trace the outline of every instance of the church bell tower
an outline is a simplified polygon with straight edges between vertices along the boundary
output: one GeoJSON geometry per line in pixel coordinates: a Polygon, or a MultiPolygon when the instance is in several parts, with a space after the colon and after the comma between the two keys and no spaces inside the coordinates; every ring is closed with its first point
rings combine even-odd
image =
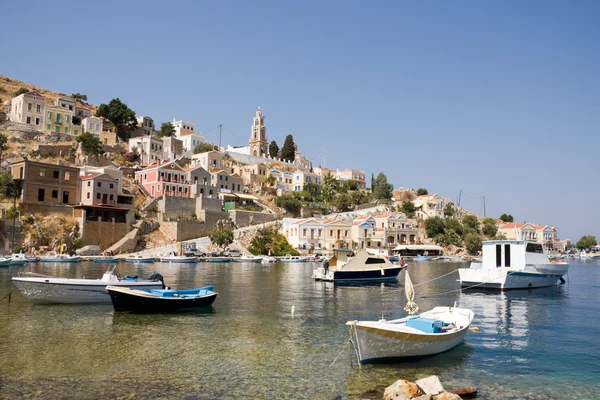
{"type": "Polygon", "coordinates": [[[253,119],[252,130],[251,137],[249,143],[249,155],[254,156],[263,157],[267,157],[268,155],[267,149],[268,147],[266,136],[266,126],[264,120],[264,116],[262,115],[262,111],[259,106],[253,119]]]}

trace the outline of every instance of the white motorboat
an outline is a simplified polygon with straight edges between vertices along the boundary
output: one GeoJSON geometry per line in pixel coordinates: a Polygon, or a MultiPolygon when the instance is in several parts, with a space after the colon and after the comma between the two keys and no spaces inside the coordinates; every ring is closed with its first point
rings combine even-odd
{"type": "Polygon", "coordinates": [[[264,257],[260,256],[256,256],[251,254],[243,254],[239,257],[233,258],[233,261],[237,262],[248,263],[261,263],[264,257]]]}
{"type": "Polygon", "coordinates": [[[194,256],[185,256],[181,255],[181,256],[175,254],[175,252],[171,252],[164,256],[160,257],[160,261],[162,262],[171,263],[198,263],[199,259],[198,257],[194,256]]]}
{"type": "Polygon", "coordinates": [[[375,253],[364,251],[359,251],[355,256],[352,250],[346,249],[333,249],[333,257],[329,260],[323,262],[323,266],[313,270],[313,276],[314,280],[339,282],[344,281],[373,281],[396,280],[404,265],[394,264],[390,262],[388,257],[379,253],[375,253]]]}
{"type": "Polygon", "coordinates": [[[26,298],[35,303],[111,303],[110,295],[106,290],[106,285],[144,289],[157,289],[164,288],[163,277],[157,273],[153,273],[145,280],[130,276],[120,277],[115,272],[116,266],[111,266],[103,275],[101,279],[58,278],[31,273],[11,278],[13,283],[26,298]]]}
{"type": "Polygon", "coordinates": [[[131,257],[127,257],[126,256],[125,261],[131,263],[154,263],[155,259],[153,256],[146,257],[138,254],[136,255],[131,257]]]}
{"type": "Polygon", "coordinates": [[[80,261],[80,257],[75,255],[72,256],[67,254],[60,254],[54,251],[51,251],[44,256],[40,257],[40,261],[43,262],[50,262],[71,263],[75,263],[80,261]]]}
{"type": "Polygon", "coordinates": [[[0,267],[6,267],[10,266],[11,262],[11,258],[5,257],[0,257],[0,267]]]}
{"type": "Polygon", "coordinates": [[[525,241],[498,240],[483,242],[482,262],[472,262],[469,268],[458,269],[460,285],[464,288],[509,290],[514,289],[523,289],[545,287],[554,285],[559,281],[564,282],[562,276],[568,272],[569,264],[564,261],[550,261],[546,250],[541,243],[525,241]]]}
{"type": "Polygon", "coordinates": [[[30,262],[28,257],[23,253],[15,253],[10,256],[10,265],[14,265],[21,266],[29,263],[30,262]]]}
{"type": "Polygon", "coordinates": [[[436,307],[431,310],[417,315],[389,321],[382,319],[378,321],[349,321],[345,324],[350,328],[351,336],[355,341],[360,362],[364,363],[370,361],[432,355],[448,351],[462,342],[474,317],[473,311],[467,309],[451,307],[436,307]]]}
{"type": "Polygon", "coordinates": [[[261,262],[261,263],[265,264],[270,263],[275,263],[279,260],[275,257],[271,256],[264,256],[261,262]]]}
{"type": "Polygon", "coordinates": [[[285,262],[306,262],[308,261],[308,257],[300,256],[293,256],[289,254],[285,254],[287,255],[285,256],[278,261],[285,262]]]}

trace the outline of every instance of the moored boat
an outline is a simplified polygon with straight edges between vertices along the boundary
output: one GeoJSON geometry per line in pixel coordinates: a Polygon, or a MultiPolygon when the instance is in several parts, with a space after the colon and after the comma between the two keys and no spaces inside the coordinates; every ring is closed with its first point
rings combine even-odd
{"type": "Polygon", "coordinates": [[[10,265],[15,266],[21,266],[30,263],[30,262],[27,256],[23,253],[15,253],[10,256],[10,265]]]}
{"type": "Polygon", "coordinates": [[[138,254],[136,255],[131,257],[127,257],[126,256],[125,261],[129,263],[154,263],[156,259],[152,256],[145,257],[138,254]]]}
{"type": "Polygon", "coordinates": [[[231,259],[230,257],[220,256],[209,257],[208,261],[212,263],[227,263],[231,261],[231,259]]]}
{"type": "Polygon", "coordinates": [[[176,255],[175,252],[171,252],[165,256],[159,258],[161,262],[172,263],[196,263],[199,261],[198,257],[194,256],[190,256],[176,255]]]}
{"type": "Polygon", "coordinates": [[[433,257],[424,255],[418,255],[413,259],[418,262],[431,261],[433,260],[433,257]]]}
{"type": "Polygon", "coordinates": [[[384,319],[377,321],[349,321],[345,324],[350,328],[351,336],[355,341],[360,362],[364,363],[372,361],[410,357],[427,356],[444,352],[453,348],[462,342],[473,320],[474,315],[471,310],[453,307],[436,307],[431,310],[417,315],[388,321],[384,319]]]}
{"type": "Polygon", "coordinates": [[[547,251],[541,243],[512,240],[483,241],[482,262],[472,262],[469,268],[458,269],[460,285],[464,288],[509,290],[514,289],[525,289],[552,286],[559,281],[564,282],[562,276],[568,272],[569,264],[564,261],[558,261],[550,262],[547,251]]]}
{"type": "Polygon", "coordinates": [[[233,259],[233,260],[237,262],[248,263],[261,263],[264,257],[260,256],[256,256],[251,254],[243,254],[239,257],[237,257],[233,259]]]}
{"type": "Polygon", "coordinates": [[[71,263],[75,263],[80,261],[80,257],[75,255],[61,254],[58,253],[54,251],[51,251],[44,256],[40,257],[40,261],[43,262],[50,262],[71,263]]]}
{"type": "Polygon", "coordinates": [[[116,266],[111,266],[103,275],[101,279],[58,278],[37,274],[25,274],[12,278],[12,282],[27,299],[35,303],[107,303],[111,301],[106,289],[107,285],[148,289],[159,289],[164,287],[163,277],[157,273],[152,273],[146,280],[129,276],[121,277],[116,274],[116,266]]]}
{"type": "Polygon", "coordinates": [[[293,256],[289,254],[285,254],[287,255],[282,258],[280,258],[279,261],[284,262],[307,262],[308,258],[309,257],[299,256],[293,256]]]}
{"type": "Polygon", "coordinates": [[[272,263],[276,263],[278,261],[276,257],[270,256],[264,256],[261,262],[263,264],[272,263]]]}
{"type": "Polygon", "coordinates": [[[152,289],[144,290],[111,286],[106,287],[110,295],[115,311],[128,311],[142,313],[172,312],[178,310],[210,306],[216,299],[217,293],[213,291],[214,286],[205,286],[207,287],[185,290],[159,289],[152,289]]]}
{"type": "Polygon", "coordinates": [[[100,256],[102,257],[97,257],[93,259],[93,262],[96,263],[116,263],[120,262],[120,258],[112,256],[100,256]]]}
{"type": "Polygon", "coordinates": [[[338,282],[343,281],[371,281],[396,280],[404,265],[394,264],[390,262],[387,256],[369,253],[365,251],[360,251],[355,256],[352,250],[344,249],[333,249],[333,256],[329,261],[324,261],[322,267],[313,270],[313,278],[317,280],[338,282]]]}
{"type": "Polygon", "coordinates": [[[0,267],[7,267],[11,265],[11,258],[5,257],[0,257],[0,267]]]}

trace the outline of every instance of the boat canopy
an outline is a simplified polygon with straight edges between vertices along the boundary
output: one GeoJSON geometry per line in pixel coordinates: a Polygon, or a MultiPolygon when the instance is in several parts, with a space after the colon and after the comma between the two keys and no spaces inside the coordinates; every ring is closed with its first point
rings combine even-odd
{"type": "Polygon", "coordinates": [[[355,271],[376,270],[388,268],[394,265],[385,257],[373,255],[370,254],[365,251],[359,251],[355,256],[348,260],[348,262],[337,267],[339,271],[355,271]]]}
{"type": "Polygon", "coordinates": [[[439,246],[435,245],[398,245],[392,250],[392,254],[397,254],[405,256],[410,256],[423,255],[426,251],[430,255],[443,255],[443,248],[439,246]]]}

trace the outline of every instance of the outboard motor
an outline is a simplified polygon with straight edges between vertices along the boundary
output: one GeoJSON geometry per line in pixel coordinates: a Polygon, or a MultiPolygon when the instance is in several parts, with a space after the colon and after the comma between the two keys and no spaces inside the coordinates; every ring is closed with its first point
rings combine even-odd
{"type": "Polygon", "coordinates": [[[164,279],[163,277],[160,273],[156,272],[152,272],[148,277],[147,279],[149,280],[153,280],[162,282],[163,290],[165,287],[164,279]]]}

